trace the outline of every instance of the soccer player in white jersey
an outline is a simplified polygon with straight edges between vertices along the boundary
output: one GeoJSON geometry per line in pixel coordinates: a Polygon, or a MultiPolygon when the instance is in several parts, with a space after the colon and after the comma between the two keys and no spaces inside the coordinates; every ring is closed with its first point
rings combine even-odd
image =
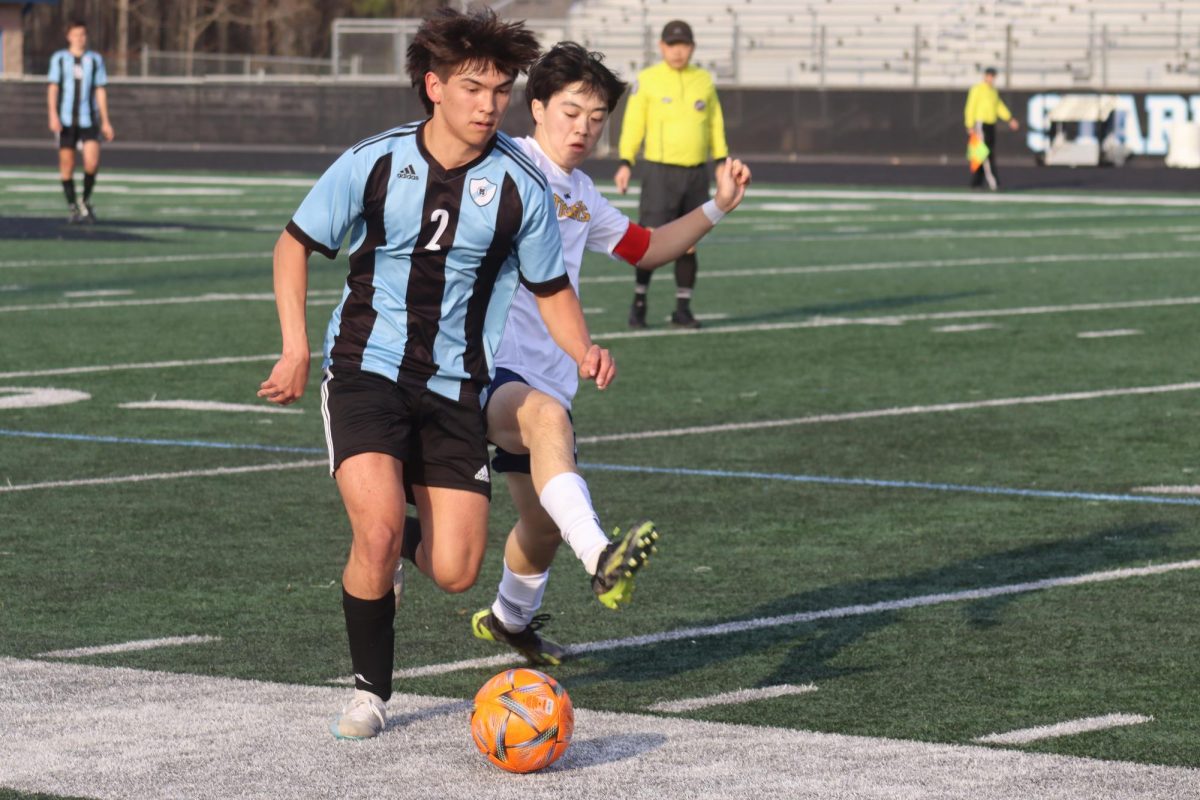
{"type": "Polygon", "coordinates": [[[337,738],[370,738],[384,730],[393,677],[395,601],[392,578],[400,557],[409,558],[445,592],[463,592],[476,581],[485,547],[490,486],[482,402],[506,313],[519,284],[528,288],[553,337],[582,376],[604,389],[616,371],[606,351],[593,344],[563,263],[561,241],[547,179],[511,139],[498,131],[516,77],[537,58],[537,39],[523,24],[502,22],[489,9],[465,14],[443,8],[422,24],[409,47],[407,69],[431,117],[366,139],[342,155],[317,182],[277,241],[274,264],[275,292],[283,339],[282,355],[257,393],[275,404],[290,404],[304,392],[310,364],[305,315],[308,258],[314,250],[332,259],[350,233],[349,271],[343,295],[326,331],[322,407],[331,467],[351,524],[352,540],[342,582],[342,601],[355,684],[355,694],[331,729],[337,738]],[[406,519],[406,502],[416,506],[418,519],[406,519]]]}
{"type": "MultiPolygon", "coordinates": [[[[495,602],[471,618],[475,637],[509,645],[535,664],[559,664],[564,654],[563,648],[537,633],[546,617],[536,617],[557,549],[564,539],[582,563],[600,602],[614,610],[631,599],[634,575],[652,552],[658,535],[652,522],[638,523],[610,540],[602,530],[585,482],[577,471],[570,408],[579,383],[571,360],[553,341],[537,312],[534,295],[521,288],[511,308],[496,359],[496,371],[485,401],[489,438],[497,447],[493,470],[503,472],[520,517],[506,541],[503,573],[495,602]]],[[[577,292],[584,249],[606,253],[643,269],[652,269],[676,259],[699,241],[726,213],[739,206],[750,180],[750,169],[734,158],[717,169],[717,195],[698,209],[652,231],[642,228],[610,205],[579,166],[590,154],[626,86],[602,62],[602,57],[574,43],[559,43],[531,68],[525,93],[536,125],[534,135],[517,142],[545,174],[553,190],[568,275],[577,292]]]]}

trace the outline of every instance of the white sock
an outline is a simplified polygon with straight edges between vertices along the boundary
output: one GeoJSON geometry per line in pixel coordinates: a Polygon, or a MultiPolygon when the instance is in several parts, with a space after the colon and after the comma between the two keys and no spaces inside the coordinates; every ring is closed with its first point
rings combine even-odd
{"type": "Polygon", "coordinates": [[[502,577],[496,598],[491,608],[494,617],[510,632],[519,632],[529,625],[536,612],[540,607],[549,576],[549,571],[532,575],[520,575],[512,572],[505,561],[502,577]]]}
{"type": "Polygon", "coordinates": [[[593,507],[587,485],[581,476],[573,472],[566,472],[557,475],[547,482],[539,497],[542,506],[557,525],[564,539],[571,547],[589,575],[594,574],[602,551],[610,542],[601,528],[598,517],[593,507]]]}

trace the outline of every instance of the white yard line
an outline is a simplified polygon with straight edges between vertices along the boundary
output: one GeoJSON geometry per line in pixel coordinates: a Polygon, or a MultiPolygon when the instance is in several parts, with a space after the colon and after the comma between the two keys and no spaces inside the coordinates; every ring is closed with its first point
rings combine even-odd
{"type": "Polygon", "coordinates": [[[936,327],[932,331],[939,333],[955,333],[974,332],[997,329],[999,326],[993,323],[975,323],[973,324],[951,325],[936,327]]]}
{"type": "Polygon", "coordinates": [[[255,252],[170,254],[165,254],[154,256],[135,256],[59,259],[0,260],[0,269],[15,268],[74,266],[83,266],[178,263],[226,260],[271,259],[273,254],[269,251],[255,252]]]}
{"type": "Polygon", "coordinates": [[[1180,485],[1176,486],[1158,485],[1150,486],[1137,487],[1130,490],[1132,493],[1163,495],[1196,496],[1200,496],[1200,485],[1180,485]]]}
{"type": "Polygon", "coordinates": [[[1086,331],[1077,333],[1077,338],[1086,339],[1091,339],[1121,337],[1140,335],[1144,332],[1137,329],[1111,329],[1113,330],[1086,331]]]}
{"type": "Polygon", "coordinates": [[[123,290],[112,289],[108,290],[69,291],[63,293],[64,297],[72,299],[102,297],[126,296],[135,293],[131,290],[123,290]]]}
{"type": "Polygon", "coordinates": [[[117,644],[50,651],[38,654],[37,658],[56,658],[65,659],[130,652],[207,643],[221,641],[221,637],[204,635],[192,635],[188,636],[131,641],[117,644]]]}
{"type": "Polygon", "coordinates": [[[274,302],[274,295],[270,293],[237,294],[233,293],[208,293],[199,295],[176,297],[150,298],[117,300],[97,300],[82,302],[67,302],[6,306],[0,306],[0,313],[43,311],[76,310],[127,307],[137,307],[222,302],[248,301],[257,302],[274,302]]]}
{"type": "MultiPolygon", "coordinates": [[[[0,373],[0,379],[103,373],[133,370],[182,368],[200,366],[214,366],[247,363],[268,363],[276,361],[280,358],[280,354],[265,354],[267,355],[237,356],[116,364],[43,369],[0,373]]],[[[318,353],[314,358],[320,357],[318,353]]]]}
{"type": "MultiPolygon", "coordinates": [[[[739,278],[759,276],[822,274],[833,274],[850,272],[1016,265],[1124,262],[1128,261],[1193,260],[1200,258],[1196,251],[1168,251],[1160,252],[1047,254],[1021,257],[979,257],[952,259],[918,260],[867,262],[805,266],[788,266],[704,271],[705,278],[739,278]]],[[[617,275],[598,275],[581,277],[581,284],[628,283],[628,275],[617,275]]]]}
{"type": "Polygon", "coordinates": [[[819,414],[802,417],[700,426],[578,437],[578,444],[585,444],[676,437],[725,432],[766,429],[802,425],[963,411],[987,408],[995,408],[1129,396],[1160,394],[1174,392],[1200,390],[1200,382],[1185,383],[1076,392],[952,403],[899,407],[833,414],[819,414]]]}
{"type": "Polygon", "coordinates": [[[1185,306],[1200,304],[1200,296],[1119,302],[972,310],[906,314],[872,317],[815,317],[794,322],[715,326],[690,329],[667,328],[613,332],[609,333],[593,332],[593,340],[607,341],[675,336],[693,336],[719,333],[723,334],[810,329],[856,325],[877,326],[898,326],[908,322],[1014,316],[1023,316],[1185,306]]]}
{"type": "Polygon", "coordinates": [[[328,466],[328,461],[323,459],[236,467],[223,467],[175,472],[103,477],[99,478],[67,480],[22,484],[0,484],[0,493],[88,486],[101,486],[125,483],[137,483],[151,481],[182,479],[199,477],[220,476],[310,468],[318,466],[328,466]]]}
{"type": "Polygon", "coordinates": [[[722,705],[737,705],[762,700],[808,693],[818,691],[814,684],[796,685],[784,684],[754,689],[746,689],[728,692],[702,697],[697,697],[680,700],[658,702],[646,707],[650,711],[670,713],[678,713],[722,705]]]}
{"type": "Polygon", "coordinates": [[[253,413],[288,414],[303,414],[302,409],[262,404],[241,404],[213,401],[189,400],[153,400],[149,401],[131,402],[119,404],[118,408],[127,409],[204,411],[253,413]]]}
{"type": "MultiPolygon", "coordinates": [[[[1176,571],[1200,569],[1200,559],[1133,568],[1128,568],[955,592],[925,595],[896,600],[846,606],[806,612],[680,629],[619,639],[612,639],[567,646],[567,653],[572,655],[648,646],[664,642],[726,635],[828,619],[837,619],[1020,594],[1055,588],[1107,582],[1171,573],[1176,571]]],[[[396,670],[393,675],[399,679],[439,675],[469,669],[502,667],[519,661],[520,657],[510,651],[504,654],[396,670]]],[[[336,678],[331,683],[351,685],[354,678],[336,678]]]]}
{"type": "Polygon", "coordinates": [[[1102,716],[1086,718],[1044,726],[1039,726],[1003,733],[996,733],[976,738],[974,741],[988,744],[1021,745],[1045,739],[1068,736],[1126,726],[1142,724],[1153,721],[1154,717],[1135,714],[1110,714],[1102,716]]]}

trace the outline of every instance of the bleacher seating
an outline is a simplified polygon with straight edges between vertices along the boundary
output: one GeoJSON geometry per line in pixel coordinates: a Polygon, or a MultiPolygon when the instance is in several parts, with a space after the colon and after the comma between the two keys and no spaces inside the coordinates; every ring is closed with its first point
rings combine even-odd
{"type": "Polygon", "coordinates": [[[678,17],[691,23],[697,38],[695,62],[713,71],[721,83],[759,86],[958,87],[974,81],[986,65],[1001,69],[1001,84],[1015,88],[1072,87],[1102,89],[1190,88],[1200,86],[1200,0],[807,0],[576,0],[567,10],[566,35],[606,54],[609,63],[625,77],[658,60],[657,39],[664,22],[678,17]]]}

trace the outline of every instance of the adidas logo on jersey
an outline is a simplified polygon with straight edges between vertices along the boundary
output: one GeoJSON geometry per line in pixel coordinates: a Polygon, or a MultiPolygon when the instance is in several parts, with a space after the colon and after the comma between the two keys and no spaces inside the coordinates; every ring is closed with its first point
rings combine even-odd
{"type": "Polygon", "coordinates": [[[402,179],[419,180],[419,176],[411,164],[410,164],[398,173],[396,177],[402,179]]]}
{"type": "Polygon", "coordinates": [[[475,479],[486,483],[490,483],[490,478],[488,468],[485,464],[474,476],[475,479]]]}

